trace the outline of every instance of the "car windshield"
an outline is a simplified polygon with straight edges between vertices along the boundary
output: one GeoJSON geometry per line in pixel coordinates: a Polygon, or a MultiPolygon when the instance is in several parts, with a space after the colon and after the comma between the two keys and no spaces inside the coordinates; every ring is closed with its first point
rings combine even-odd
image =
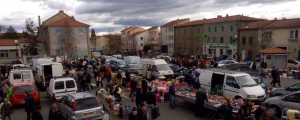
{"type": "Polygon", "coordinates": [[[28,91],[28,92],[35,91],[36,90],[34,86],[30,85],[26,85],[28,86],[23,86],[17,87],[14,89],[14,93],[24,93],[28,91]]]}
{"type": "Polygon", "coordinates": [[[218,64],[224,64],[228,61],[219,61],[218,64]]]}
{"type": "Polygon", "coordinates": [[[96,98],[87,98],[89,99],[85,99],[77,100],[76,103],[76,109],[77,111],[82,110],[91,109],[92,108],[99,107],[98,100],[97,102],[96,98]]]}
{"type": "Polygon", "coordinates": [[[177,65],[173,65],[169,67],[174,71],[179,71],[181,68],[177,65]]]}
{"type": "Polygon", "coordinates": [[[157,70],[161,71],[159,70],[171,70],[170,66],[167,64],[159,64],[161,65],[157,65],[156,64],[157,70]]]}
{"type": "Polygon", "coordinates": [[[244,75],[246,76],[240,76],[236,77],[238,81],[242,87],[249,86],[253,86],[257,85],[256,81],[254,81],[252,77],[248,75],[244,75]]]}
{"type": "Polygon", "coordinates": [[[127,64],[123,61],[118,61],[118,64],[121,65],[125,65],[127,64]]]}

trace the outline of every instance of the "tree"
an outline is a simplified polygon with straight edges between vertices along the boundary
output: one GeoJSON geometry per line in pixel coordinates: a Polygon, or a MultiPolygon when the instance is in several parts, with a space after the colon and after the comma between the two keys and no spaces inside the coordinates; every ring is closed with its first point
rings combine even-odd
{"type": "Polygon", "coordinates": [[[91,37],[96,37],[96,34],[93,28],[92,27],[91,33],[91,37]]]}
{"type": "Polygon", "coordinates": [[[38,39],[38,35],[36,33],[38,32],[38,28],[35,26],[34,21],[29,18],[30,19],[26,19],[25,24],[25,29],[22,33],[26,41],[30,42],[29,43],[28,45],[24,45],[24,47],[25,47],[27,51],[25,51],[31,55],[38,55],[37,48],[39,42],[38,39]]]}
{"type": "Polygon", "coordinates": [[[5,33],[6,29],[7,28],[3,25],[0,25],[0,33],[5,33]]]}
{"type": "Polygon", "coordinates": [[[117,33],[112,32],[114,31],[113,28],[109,28],[108,33],[107,35],[104,35],[108,38],[109,42],[109,47],[111,51],[117,51],[121,49],[121,35],[117,33]]]}
{"type": "Polygon", "coordinates": [[[19,39],[20,37],[15,29],[11,26],[8,27],[10,28],[7,28],[5,33],[4,36],[5,39],[19,39]]]}
{"type": "Polygon", "coordinates": [[[60,53],[66,54],[68,58],[74,58],[78,57],[76,55],[77,43],[74,39],[74,34],[73,29],[66,20],[64,23],[64,27],[61,28],[61,32],[58,37],[59,41],[59,47],[58,49],[62,52],[60,53]]]}
{"type": "Polygon", "coordinates": [[[148,53],[149,50],[152,50],[153,44],[147,44],[146,46],[145,44],[143,48],[144,52],[148,53]]]}

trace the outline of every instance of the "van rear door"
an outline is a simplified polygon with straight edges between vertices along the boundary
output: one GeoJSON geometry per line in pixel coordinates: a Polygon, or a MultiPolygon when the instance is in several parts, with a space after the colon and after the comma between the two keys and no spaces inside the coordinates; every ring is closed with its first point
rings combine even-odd
{"type": "Polygon", "coordinates": [[[15,83],[22,83],[23,81],[22,80],[22,76],[20,71],[16,71],[18,72],[9,73],[11,74],[10,77],[11,78],[10,83],[14,84],[15,83]]]}
{"type": "Polygon", "coordinates": [[[62,65],[58,64],[53,64],[52,67],[52,74],[53,78],[54,76],[58,77],[63,75],[63,72],[62,65]]]}
{"type": "Polygon", "coordinates": [[[65,94],[66,96],[65,82],[66,81],[55,81],[54,79],[54,87],[53,92],[55,95],[55,99],[57,100],[61,99],[65,94]]]}
{"type": "Polygon", "coordinates": [[[75,81],[76,80],[69,79],[71,80],[67,80],[65,81],[66,89],[65,87],[66,91],[65,89],[66,93],[66,94],[75,93],[76,93],[77,89],[77,87],[75,81]]]}
{"type": "Polygon", "coordinates": [[[199,81],[202,88],[203,86],[203,88],[208,90],[209,93],[211,90],[211,84],[213,72],[211,71],[201,71],[201,73],[199,77],[199,81]]]}
{"type": "Polygon", "coordinates": [[[33,77],[32,72],[28,71],[22,71],[22,80],[23,78],[22,82],[34,82],[34,81],[33,77]]]}

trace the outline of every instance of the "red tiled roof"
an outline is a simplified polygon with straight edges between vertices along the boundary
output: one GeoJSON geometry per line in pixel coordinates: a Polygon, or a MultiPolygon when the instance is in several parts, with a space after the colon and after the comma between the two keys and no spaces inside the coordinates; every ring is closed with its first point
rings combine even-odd
{"type": "Polygon", "coordinates": [[[136,36],[146,31],[146,30],[142,31],[139,31],[134,33],[133,36],[136,36]]]}
{"type": "Polygon", "coordinates": [[[135,28],[138,28],[134,26],[132,27],[128,27],[121,31],[124,31],[135,28]]]}
{"type": "Polygon", "coordinates": [[[266,54],[289,54],[290,52],[283,49],[279,48],[275,46],[272,46],[272,47],[258,51],[261,53],[266,54]]]}
{"type": "Polygon", "coordinates": [[[248,28],[243,27],[242,29],[257,29],[262,27],[265,28],[276,28],[291,27],[300,27],[300,18],[295,18],[297,19],[292,19],[276,20],[262,20],[255,22],[252,23],[248,25],[248,28]]]}
{"type": "Polygon", "coordinates": [[[158,26],[154,26],[148,29],[146,30],[151,30],[157,28],[158,28],[158,26]]]}
{"type": "Polygon", "coordinates": [[[71,18],[66,18],[68,17],[61,19],[48,25],[49,26],[66,26],[66,23],[68,23],[70,27],[71,26],[89,26],[89,25],[75,20],[71,18]]]}
{"type": "MultiPolygon", "coordinates": [[[[0,39],[0,46],[15,46],[15,41],[16,39],[4,39],[0,39]]],[[[30,43],[28,40],[24,39],[18,39],[17,38],[18,42],[18,46],[20,46],[20,43],[30,43]]],[[[37,41],[40,42],[42,41],[37,41]]]]}
{"type": "Polygon", "coordinates": [[[246,16],[240,15],[234,15],[232,16],[227,16],[215,18],[209,19],[197,20],[186,23],[185,24],[177,25],[177,27],[184,26],[198,25],[212,23],[224,22],[231,21],[235,21],[239,20],[244,21],[256,21],[261,19],[246,16]]]}
{"type": "MultiPolygon", "coordinates": [[[[177,20],[172,20],[174,21],[171,21],[163,25],[161,25],[161,27],[165,27],[172,26],[177,24],[177,20]]],[[[188,20],[188,18],[186,19],[179,19],[179,22],[184,22],[182,21],[188,20]]]]}

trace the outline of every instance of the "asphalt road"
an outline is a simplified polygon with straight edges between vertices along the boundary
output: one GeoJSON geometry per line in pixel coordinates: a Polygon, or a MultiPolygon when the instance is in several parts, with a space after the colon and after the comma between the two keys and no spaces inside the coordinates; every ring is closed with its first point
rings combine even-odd
{"type": "MultiPolygon", "coordinates": [[[[157,106],[159,106],[161,115],[160,117],[155,120],[164,120],[168,119],[177,120],[200,120],[198,119],[205,120],[210,120],[206,118],[196,118],[194,115],[194,104],[189,104],[185,102],[182,103],[189,105],[186,108],[178,107],[174,110],[169,107],[169,102],[157,102],[157,106]]],[[[47,96],[46,95],[46,91],[41,91],[40,94],[41,94],[41,98],[42,114],[45,120],[49,117],[48,116],[49,110],[51,106],[51,102],[47,96]]],[[[26,113],[24,110],[24,106],[20,105],[22,106],[14,106],[14,112],[12,115],[12,119],[15,120],[25,120],[26,118],[26,113]]],[[[122,99],[122,104],[124,105],[128,105],[134,107],[136,106],[134,102],[133,102],[128,98],[129,94],[129,92],[125,92],[125,95],[122,99]]],[[[284,86],[288,86],[298,82],[300,82],[300,80],[292,79],[281,79],[281,85],[284,86]]],[[[270,86],[271,79],[268,79],[264,78],[264,83],[270,86]]],[[[121,120],[121,119],[112,115],[110,115],[110,120],[121,120]]],[[[205,115],[209,115],[211,111],[207,110],[205,110],[205,115]]],[[[255,74],[257,72],[247,71],[246,72],[251,74],[255,74]]],[[[96,89],[92,90],[92,93],[95,94],[95,90],[96,89]]],[[[106,85],[106,80],[104,80],[104,85],[106,85]]],[[[95,83],[94,79],[92,81],[95,83]]],[[[182,104],[181,103],[177,103],[180,104],[182,104]]]]}

